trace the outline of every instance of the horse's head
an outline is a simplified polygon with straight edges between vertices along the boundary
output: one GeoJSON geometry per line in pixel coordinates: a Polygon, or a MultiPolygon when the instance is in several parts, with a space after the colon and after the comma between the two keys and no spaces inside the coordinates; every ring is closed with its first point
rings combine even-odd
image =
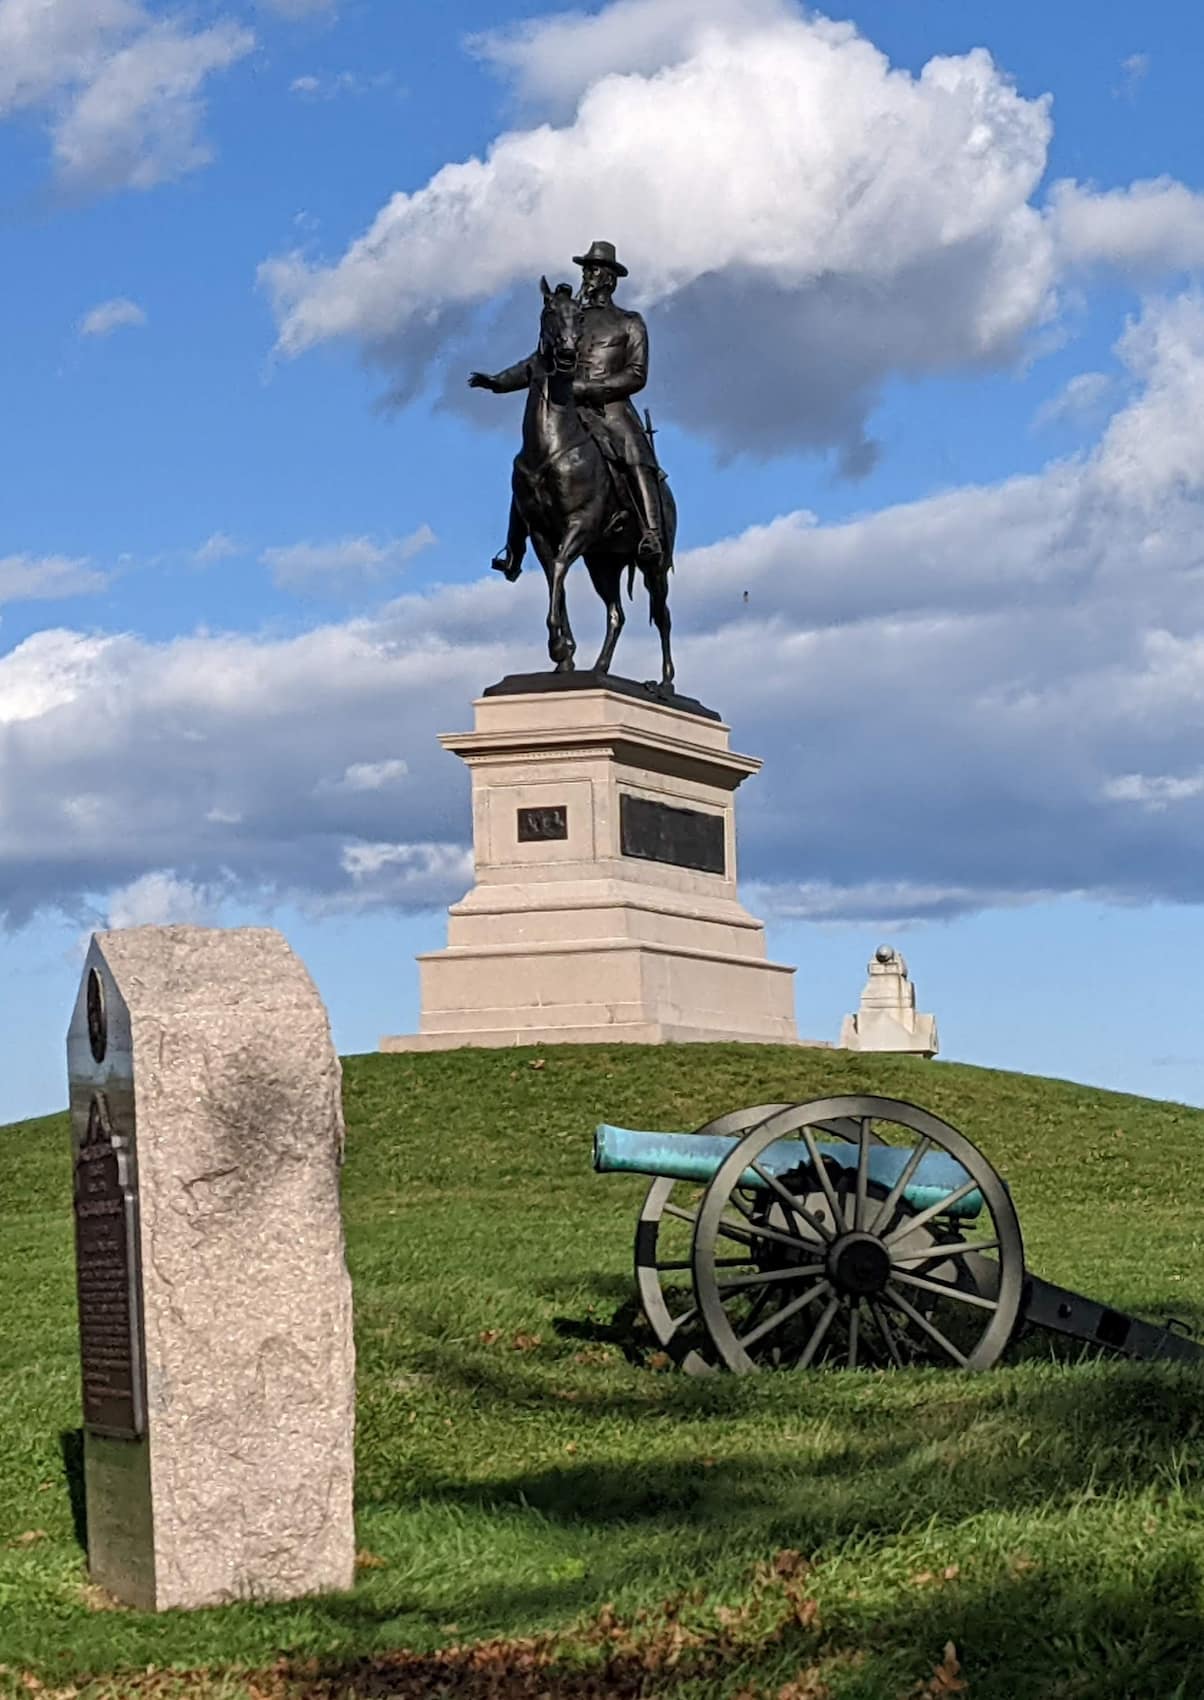
{"type": "Polygon", "coordinates": [[[541,319],[540,348],[549,366],[565,375],[575,369],[583,321],[582,308],[569,285],[561,282],[553,291],[544,276],[540,279],[544,304],[541,319]]]}

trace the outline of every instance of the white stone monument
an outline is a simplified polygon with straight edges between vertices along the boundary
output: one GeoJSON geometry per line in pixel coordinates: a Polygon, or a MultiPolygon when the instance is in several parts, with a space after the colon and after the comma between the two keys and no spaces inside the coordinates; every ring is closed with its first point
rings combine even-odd
{"type": "Polygon", "coordinates": [[[382,1039],[381,1050],[402,1051],[560,1042],[641,1042],[725,1040],[796,1043],[792,968],[768,961],[763,924],[744,909],[737,894],[734,792],[762,763],[729,748],[729,728],[709,711],[682,698],[669,703],[626,681],[571,674],[514,676],[475,702],[475,730],[440,738],[471,773],[476,885],[450,912],[447,948],[422,957],[420,1034],[382,1039]]]}
{"type": "Polygon", "coordinates": [[[339,1196],[343,1135],[340,1070],[323,1005],[303,965],[274,930],[137,927],[93,936],[68,1037],[82,1378],[88,1555],[92,1579],[120,1600],[145,1611],[293,1597],[352,1586],[355,1549],[353,1528],[354,1346],[339,1196]]]}
{"type": "Polygon", "coordinates": [[[885,945],[879,947],[868,966],[869,979],[862,993],[858,1013],[844,1017],[839,1044],[842,1049],[869,1051],[913,1053],[931,1057],[939,1051],[935,1016],[917,1013],[915,988],[908,977],[906,962],[897,950],[885,945]]]}

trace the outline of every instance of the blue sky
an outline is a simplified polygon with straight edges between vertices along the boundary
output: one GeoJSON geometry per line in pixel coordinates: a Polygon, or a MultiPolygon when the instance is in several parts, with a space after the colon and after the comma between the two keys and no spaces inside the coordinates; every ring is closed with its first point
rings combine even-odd
{"type": "MultiPolygon", "coordinates": [[[[800,1031],[833,1039],[881,939],[901,944],[948,1056],[1204,1102],[1194,960],[1204,894],[1204,302],[1204,202],[1195,75],[1204,39],[1198,8],[1047,5],[877,0],[820,14],[785,0],[618,0],[577,10],[465,0],[452,9],[363,0],[228,0],[180,8],[144,0],[0,0],[0,249],[3,255],[4,501],[0,511],[0,897],[7,977],[1,1121],[63,1104],[63,1037],[86,933],[95,926],[175,919],[280,925],[316,976],[344,1052],[417,1025],[416,952],[442,943],[445,907],[466,884],[467,778],[435,734],[468,726],[471,696],[504,672],[542,664],[540,583],[502,584],[486,567],[501,539],[519,403],[467,392],[464,375],[525,354],[535,332],[538,276],[575,278],[570,256],[597,236],[616,241],[653,340],[648,392],[682,515],[674,604],[681,686],[719,707],[766,770],[741,793],[742,876],[778,959],[797,962],[800,1031]]],[[[617,665],[639,678],[652,666],[652,638],[631,621],[617,665]]],[[[584,648],[598,614],[579,582],[570,603],[584,648]]]]}

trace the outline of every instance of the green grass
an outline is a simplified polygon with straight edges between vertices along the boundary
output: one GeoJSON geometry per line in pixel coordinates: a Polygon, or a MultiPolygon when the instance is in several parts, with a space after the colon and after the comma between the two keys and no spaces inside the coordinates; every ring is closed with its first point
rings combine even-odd
{"type": "Polygon", "coordinates": [[[904,1059],[734,1046],[354,1057],[344,1064],[348,1151],[344,1194],[359,1351],[358,1540],[364,1562],[353,1594],[293,1604],[154,1616],[102,1609],[88,1588],[67,1479],[79,1421],[66,1117],[0,1130],[0,1693],[28,1694],[27,1677],[59,1693],[265,1696],[617,1694],[847,1700],[964,1692],[974,1699],[1194,1700],[1204,1692],[1204,1485],[1201,1468],[1204,1374],[1182,1367],[1028,1356],[989,1373],[804,1374],[696,1382],[638,1360],[629,1255],[641,1181],[590,1173],[590,1134],[596,1120],[685,1129],[738,1104],[867,1090],[910,1099],[947,1117],[981,1145],[1012,1186],[1034,1270],[1120,1307],[1204,1327],[1204,1204],[1200,1184],[1204,1113],[1059,1082],[904,1059]]]}

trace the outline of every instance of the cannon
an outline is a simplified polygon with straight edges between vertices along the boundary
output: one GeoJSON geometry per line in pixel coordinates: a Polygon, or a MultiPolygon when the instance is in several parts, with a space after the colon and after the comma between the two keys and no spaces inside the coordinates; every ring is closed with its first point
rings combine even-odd
{"type": "Polygon", "coordinates": [[[819,1366],[896,1368],[941,1365],[976,1371],[992,1367],[1011,1342],[1034,1327],[1132,1358],[1204,1360],[1204,1346],[1178,1322],[1149,1323],[1045,1280],[1026,1269],[1020,1224],[1009,1188],[977,1146],[948,1122],[910,1103],[871,1095],[846,1095],[796,1104],[762,1104],[725,1114],[692,1133],[639,1132],[602,1123],[594,1136],[595,1171],[637,1173],[653,1177],[637,1222],[634,1269],[642,1307],[659,1346],[689,1374],[819,1366]]]}

